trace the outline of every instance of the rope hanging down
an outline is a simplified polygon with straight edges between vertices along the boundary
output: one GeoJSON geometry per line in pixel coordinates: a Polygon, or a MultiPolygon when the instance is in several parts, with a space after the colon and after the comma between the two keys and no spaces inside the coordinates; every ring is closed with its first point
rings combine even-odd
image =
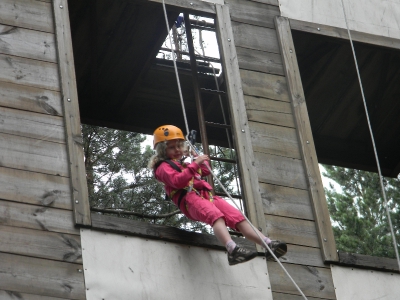
{"type": "Polygon", "coordinates": [[[383,180],[382,174],[376,147],[371,125],[368,111],[365,97],[362,83],[359,70],[358,64],[351,34],[349,29],[348,22],[343,0],[341,0],[344,17],[352,51],[357,73],[359,83],[360,87],[365,111],[369,130],[373,146],[375,158],[377,166],[383,198],[386,211],[390,228],[397,260],[398,266],[400,272],[400,260],[398,250],[397,243],[390,215],[390,213],[385,190],[383,180]]]}
{"type": "MultiPolygon", "coordinates": [[[[181,88],[176,64],[175,59],[174,51],[172,45],[172,39],[170,33],[165,3],[165,0],[162,1],[162,2],[166,24],[168,32],[168,36],[170,41],[171,46],[172,58],[176,75],[178,88],[182,107],[183,115],[186,127],[186,133],[187,131],[186,139],[190,147],[195,150],[196,153],[199,154],[194,146],[189,140],[189,134],[190,132],[188,126],[187,118],[185,110],[181,88]]],[[[253,230],[257,235],[262,243],[270,253],[278,264],[279,264],[288,277],[305,300],[308,300],[304,294],[291,276],[280,261],[262,238],[257,231],[255,227],[245,215],[241,212],[243,216],[248,222],[253,230]]],[[[237,204],[229,193],[217,177],[207,165],[206,165],[210,173],[222,188],[225,193],[229,198],[235,205],[240,212],[240,210],[237,204]]]]}

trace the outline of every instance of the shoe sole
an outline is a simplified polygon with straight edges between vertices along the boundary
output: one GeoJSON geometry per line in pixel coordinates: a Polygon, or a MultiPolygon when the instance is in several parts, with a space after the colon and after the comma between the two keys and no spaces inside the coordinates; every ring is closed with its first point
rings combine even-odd
{"type": "Polygon", "coordinates": [[[257,256],[257,252],[253,253],[252,255],[241,261],[229,262],[230,267],[231,266],[246,262],[256,257],[257,256]]]}
{"type": "MultiPolygon", "coordinates": [[[[274,253],[277,258],[279,258],[287,253],[287,246],[286,244],[282,244],[278,246],[279,247],[275,249],[274,253]]],[[[275,260],[273,256],[268,252],[267,251],[266,257],[267,261],[273,261],[275,260]]]]}

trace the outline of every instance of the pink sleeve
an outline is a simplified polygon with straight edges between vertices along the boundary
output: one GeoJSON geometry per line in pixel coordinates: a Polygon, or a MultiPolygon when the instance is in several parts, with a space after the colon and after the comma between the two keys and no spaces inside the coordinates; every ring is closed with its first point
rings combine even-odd
{"type": "Polygon", "coordinates": [[[157,169],[155,173],[156,179],[164,183],[165,185],[174,189],[181,189],[187,186],[194,175],[196,175],[199,167],[198,163],[193,162],[180,172],[179,172],[167,163],[161,163],[157,169]]]}
{"type": "Polygon", "coordinates": [[[209,163],[208,161],[204,161],[203,165],[202,163],[200,167],[202,172],[201,176],[206,176],[210,174],[210,172],[208,168],[207,167],[207,166],[210,167],[211,170],[211,168],[209,163]]]}

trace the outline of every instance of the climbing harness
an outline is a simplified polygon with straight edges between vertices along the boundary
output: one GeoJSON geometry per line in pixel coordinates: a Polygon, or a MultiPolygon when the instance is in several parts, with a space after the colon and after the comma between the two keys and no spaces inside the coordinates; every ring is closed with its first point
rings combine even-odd
{"type": "Polygon", "coordinates": [[[356,55],[353,42],[350,31],[349,27],[345,8],[343,0],[341,0],[344,17],[349,38],[356,69],[359,83],[360,87],[365,111],[369,130],[371,138],[374,151],[375,158],[377,166],[380,183],[381,188],[384,201],[384,204],[386,211],[390,228],[397,260],[398,266],[400,272],[400,260],[399,255],[396,238],[393,227],[391,219],[390,214],[387,198],[382,175],[374,137],[371,125],[367,106],[363,88],[356,55]]]}
{"type": "MultiPolygon", "coordinates": [[[[193,186],[193,181],[192,179],[189,183],[189,185],[183,189],[180,189],[174,190],[169,194],[170,195],[166,194],[165,200],[172,200],[173,197],[176,193],[180,191],[180,194],[178,199],[177,204],[178,209],[180,209],[180,205],[183,198],[187,193],[189,188],[193,186]]],[[[174,163],[170,160],[163,160],[165,161],[161,161],[159,165],[164,162],[167,163],[178,172],[182,172],[182,170],[174,163]]],[[[156,167],[157,169],[157,164],[156,167]]]]}
{"type": "MultiPolygon", "coordinates": [[[[180,209],[182,198],[188,193],[193,191],[194,192],[200,197],[203,199],[205,199],[203,195],[201,194],[199,190],[198,190],[193,187],[194,177],[192,177],[188,184],[185,188],[180,189],[172,190],[169,195],[167,193],[165,199],[166,200],[172,200],[172,199],[176,193],[180,192],[179,199],[178,197],[177,205],[178,209],[180,209]]],[[[156,164],[155,168],[156,168],[163,163],[165,163],[169,164],[172,168],[178,172],[182,172],[182,170],[180,167],[170,160],[163,160],[156,164]]],[[[207,200],[211,202],[214,200],[211,191],[207,190],[208,198],[207,200]]]]}
{"type": "MultiPolygon", "coordinates": [[[[280,261],[273,252],[268,245],[263,239],[261,235],[260,235],[255,227],[245,215],[240,210],[240,209],[232,197],[220,181],[207,164],[205,164],[208,170],[213,177],[218,183],[221,187],[230,200],[233,202],[236,207],[242,214],[245,219],[259,238],[261,242],[270,253],[275,260],[280,266],[292,282],[298,291],[303,297],[303,298],[307,300],[306,296],[304,294],[291,276],[280,261]]],[[[171,46],[172,57],[175,73],[177,79],[177,83],[183,114],[187,134],[186,138],[187,142],[192,149],[198,154],[199,154],[193,144],[189,140],[189,130],[187,118],[180,84],[175,58],[175,53],[172,46],[172,38],[171,38],[166,9],[165,0],[162,1],[162,2],[167,30],[171,46]]]]}

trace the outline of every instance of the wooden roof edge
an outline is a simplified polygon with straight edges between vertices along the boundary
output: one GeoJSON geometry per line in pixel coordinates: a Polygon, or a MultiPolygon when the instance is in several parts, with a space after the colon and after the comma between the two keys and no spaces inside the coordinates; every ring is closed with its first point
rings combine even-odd
{"type": "MultiPolygon", "coordinates": [[[[129,236],[134,236],[151,239],[160,240],[176,243],[183,244],[212,249],[226,251],[225,247],[219,243],[218,239],[214,235],[192,232],[170,226],[156,225],[145,222],[101,214],[93,212],[91,214],[92,225],[91,229],[119,234],[129,236]]],[[[243,238],[237,237],[231,237],[234,241],[251,249],[256,250],[255,244],[243,238]]],[[[264,255],[264,252],[260,252],[259,255],[264,255]]]]}
{"type": "MultiPolygon", "coordinates": [[[[376,164],[374,165],[368,165],[360,163],[350,163],[341,161],[337,159],[328,158],[324,158],[318,157],[318,163],[322,164],[329,165],[346,168],[355,169],[364,171],[377,173],[378,171],[376,164]]],[[[386,168],[381,166],[381,172],[383,176],[393,178],[397,178],[399,174],[400,170],[386,168]]]]}
{"type": "MultiPolygon", "coordinates": [[[[291,28],[292,30],[296,30],[306,32],[328,36],[348,40],[349,38],[348,34],[347,29],[321,24],[304,21],[301,20],[289,19],[291,28]]],[[[361,32],[353,30],[350,30],[353,41],[385,47],[396,49],[400,49],[400,39],[390,37],[382,36],[361,32]]]]}
{"type": "Polygon", "coordinates": [[[339,261],[337,262],[331,262],[331,264],[342,266],[353,267],[361,269],[375,270],[379,271],[395,273],[400,273],[396,259],[366,255],[345,252],[343,251],[338,251],[339,261]]]}

